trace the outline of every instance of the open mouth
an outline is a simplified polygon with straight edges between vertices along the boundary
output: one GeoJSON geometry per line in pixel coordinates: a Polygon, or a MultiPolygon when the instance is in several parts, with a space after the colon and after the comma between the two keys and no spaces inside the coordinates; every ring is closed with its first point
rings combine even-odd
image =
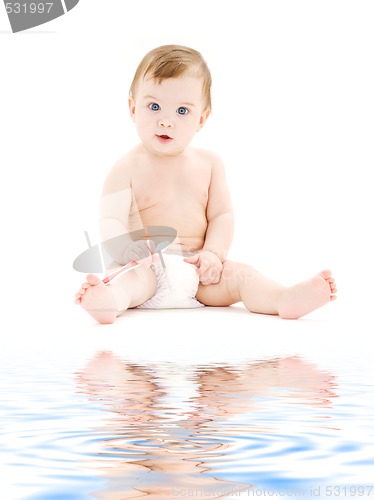
{"type": "Polygon", "coordinates": [[[173,140],[174,139],[167,135],[156,135],[157,139],[162,143],[167,143],[173,140]]]}

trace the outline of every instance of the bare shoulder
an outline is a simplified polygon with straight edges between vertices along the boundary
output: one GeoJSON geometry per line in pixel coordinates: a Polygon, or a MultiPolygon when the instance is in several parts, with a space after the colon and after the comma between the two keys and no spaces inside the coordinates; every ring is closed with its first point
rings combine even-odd
{"type": "Polygon", "coordinates": [[[193,150],[193,154],[197,156],[195,157],[207,165],[213,170],[217,170],[224,169],[224,164],[220,156],[214,152],[213,151],[200,148],[194,148],[193,150]]]}
{"type": "Polygon", "coordinates": [[[138,149],[134,147],[134,149],[124,155],[118,159],[111,169],[105,180],[103,188],[103,195],[126,189],[131,188],[131,184],[134,166],[139,155],[138,149]]]}

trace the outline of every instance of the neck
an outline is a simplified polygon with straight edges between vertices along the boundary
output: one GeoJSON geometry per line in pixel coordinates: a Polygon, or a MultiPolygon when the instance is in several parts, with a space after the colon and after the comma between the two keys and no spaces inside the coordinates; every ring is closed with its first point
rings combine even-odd
{"type": "Polygon", "coordinates": [[[172,165],[176,163],[179,163],[187,157],[188,148],[186,148],[180,152],[175,154],[165,155],[156,154],[148,150],[142,144],[141,147],[145,153],[152,161],[156,166],[157,164],[164,165],[172,165]]]}

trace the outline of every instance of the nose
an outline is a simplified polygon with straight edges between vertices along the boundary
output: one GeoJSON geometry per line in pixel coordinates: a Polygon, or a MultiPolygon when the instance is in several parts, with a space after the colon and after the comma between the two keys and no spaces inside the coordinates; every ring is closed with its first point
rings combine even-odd
{"type": "Polygon", "coordinates": [[[171,119],[166,116],[164,117],[159,119],[158,123],[159,127],[164,128],[173,128],[173,123],[171,119]]]}

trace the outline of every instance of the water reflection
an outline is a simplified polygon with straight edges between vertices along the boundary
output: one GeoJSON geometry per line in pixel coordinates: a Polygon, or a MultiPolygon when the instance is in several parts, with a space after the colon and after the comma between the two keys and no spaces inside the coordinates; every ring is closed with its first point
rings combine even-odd
{"type": "Polygon", "coordinates": [[[249,464],[245,475],[226,474],[240,454],[240,440],[245,440],[245,445],[258,434],[269,436],[277,434],[283,406],[285,418],[291,420],[290,426],[328,427],[329,410],[336,395],[335,390],[336,383],[332,375],[297,357],[279,358],[232,366],[226,365],[182,366],[171,363],[156,365],[135,363],[120,359],[110,352],[99,352],[77,376],[78,391],[88,395],[89,399],[99,405],[108,412],[101,429],[94,429],[101,434],[100,453],[94,455],[89,465],[100,471],[107,481],[105,490],[91,493],[94,498],[111,500],[137,498],[143,496],[154,499],[186,497],[215,498],[250,489],[253,485],[249,464]]]}

